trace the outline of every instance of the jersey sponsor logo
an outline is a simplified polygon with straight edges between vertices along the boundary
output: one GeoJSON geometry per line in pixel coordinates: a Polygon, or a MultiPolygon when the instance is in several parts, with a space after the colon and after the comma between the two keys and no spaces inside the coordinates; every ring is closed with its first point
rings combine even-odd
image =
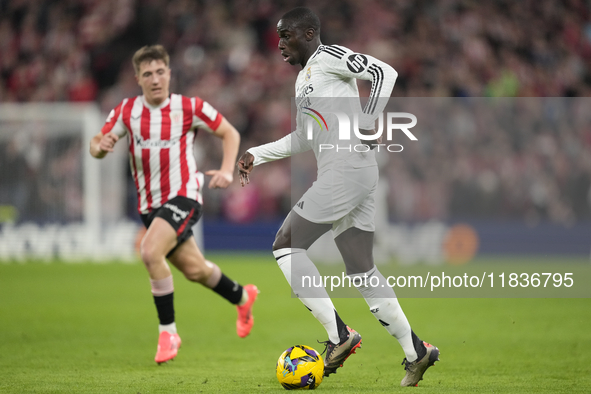
{"type": "Polygon", "coordinates": [[[311,83],[309,84],[304,86],[299,89],[299,91],[298,98],[302,98],[308,95],[314,91],[313,85],[311,83]]]}
{"type": "Polygon", "coordinates": [[[307,71],[306,72],[305,81],[309,81],[311,78],[311,67],[308,67],[307,71]]]}
{"type": "Polygon", "coordinates": [[[368,60],[366,56],[359,54],[352,54],[347,58],[347,62],[346,63],[349,70],[354,73],[359,73],[363,71],[366,67],[368,63],[368,60]]]}
{"type": "Polygon", "coordinates": [[[306,96],[314,91],[312,84],[309,84],[299,89],[299,90],[296,100],[296,104],[298,108],[302,108],[311,106],[311,101],[309,97],[306,96]]]}
{"type": "Polygon", "coordinates": [[[164,148],[164,149],[173,147],[175,145],[180,141],[180,136],[174,139],[168,140],[150,140],[152,139],[145,140],[140,136],[134,135],[134,139],[137,146],[143,149],[158,148],[164,148]]]}
{"type": "Polygon", "coordinates": [[[373,313],[377,313],[379,311],[379,307],[375,307],[377,308],[374,308],[370,310],[372,314],[373,313]]]}
{"type": "Polygon", "coordinates": [[[299,96],[295,98],[296,104],[296,105],[300,110],[303,108],[308,107],[312,105],[311,102],[310,98],[306,96],[299,96]]]}
{"type": "Polygon", "coordinates": [[[299,207],[301,209],[303,209],[304,205],[304,201],[300,201],[302,202],[299,202],[296,204],[298,208],[299,207]]]}

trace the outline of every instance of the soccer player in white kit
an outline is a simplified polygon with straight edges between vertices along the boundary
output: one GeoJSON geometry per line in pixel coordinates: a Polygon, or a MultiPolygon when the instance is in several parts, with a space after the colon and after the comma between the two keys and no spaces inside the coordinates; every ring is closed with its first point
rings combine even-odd
{"type": "Polygon", "coordinates": [[[203,174],[198,172],[193,152],[193,144],[197,129],[206,130],[222,140],[223,152],[221,169],[208,171],[205,175],[212,175],[209,188],[226,188],[233,180],[234,163],[238,152],[240,137],[235,128],[209,104],[198,97],[191,98],[169,92],[170,77],[169,56],[161,45],[141,47],[132,59],[138,83],[144,94],[133,98],[124,99],[109,115],[103,129],[91,140],[90,153],[96,158],[103,158],[121,137],[127,136],[130,165],[138,196],[138,211],[147,230],[141,242],[140,255],[149,273],[152,292],[159,319],[159,339],[155,361],[160,364],[176,357],[181,341],[176,328],[173,298],[173,278],[167,260],[183,273],[188,280],[202,284],[238,306],[237,335],[245,338],[251,331],[254,321],[251,311],[259,290],[255,285],[242,286],[224,275],[216,264],[206,260],[195,242],[191,228],[201,218],[203,174]]]}
{"type": "MultiPolygon", "coordinates": [[[[323,234],[332,229],[335,242],[343,258],[348,276],[368,277],[368,283],[377,283],[371,277],[376,278],[378,286],[358,286],[375,317],[399,342],[406,356],[403,362],[406,372],[400,386],[416,386],[427,369],[438,360],[439,349],[419,339],[412,330],[392,289],[374,264],[372,255],[375,211],[374,195],[378,179],[378,170],[372,144],[365,149],[338,151],[327,147],[338,146],[339,142],[333,117],[321,117],[327,129],[310,134],[306,126],[306,116],[315,112],[318,116],[329,112],[332,101],[336,107],[342,106],[344,97],[359,97],[356,79],[372,80],[372,86],[368,103],[358,114],[359,132],[365,136],[374,135],[375,119],[383,110],[391,93],[397,74],[393,68],[372,56],[355,53],[343,46],[323,45],[320,41],[320,21],[312,11],[306,8],[298,7],[283,15],[277,26],[280,50],[285,62],[302,67],[295,84],[297,115],[296,130],[278,141],[248,149],[237,164],[243,186],[249,182],[249,175],[254,166],[313,149],[318,165],[318,178],[291,210],[277,234],[273,247],[273,254],[294,292],[325,328],[329,338],[326,342],[325,377],[335,372],[361,344],[362,336],[343,322],[324,288],[305,288],[301,286],[303,276],[319,276],[318,270],[306,254],[306,250],[323,234]]],[[[359,138],[353,137],[351,141],[356,146],[363,146],[359,138]]],[[[373,142],[381,142],[374,137],[373,142]]]]}

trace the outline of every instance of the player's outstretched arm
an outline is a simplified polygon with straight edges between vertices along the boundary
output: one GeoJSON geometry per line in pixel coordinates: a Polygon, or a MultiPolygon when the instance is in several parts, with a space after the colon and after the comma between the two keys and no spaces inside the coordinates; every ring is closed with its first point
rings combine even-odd
{"type": "Polygon", "coordinates": [[[293,154],[304,152],[310,150],[311,146],[302,136],[300,130],[296,130],[280,139],[276,141],[248,149],[246,153],[242,155],[237,164],[240,175],[240,179],[242,186],[249,183],[249,175],[254,166],[273,161],[289,157],[293,154]]]}
{"type": "Polygon", "coordinates": [[[221,166],[219,170],[212,170],[205,172],[206,175],[213,176],[209,184],[209,188],[225,188],[229,186],[233,180],[233,173],[234,165],[238,152],[240,141],[240,136],[238,132],[230,122],[226,118],[222,118],[221,122],[217,129],[213,133],[214,135],[222,139],[223,155],[221,166]]]}
{"type": "Polygon", "coordinates": [[[90,154],[94,157],[100,159],[106,156],[106,154],[113,151],[115,145],[119,138],[117,135],[111,132],[104,134],[100,132],[91,139],[90,148],[90,154]]]}

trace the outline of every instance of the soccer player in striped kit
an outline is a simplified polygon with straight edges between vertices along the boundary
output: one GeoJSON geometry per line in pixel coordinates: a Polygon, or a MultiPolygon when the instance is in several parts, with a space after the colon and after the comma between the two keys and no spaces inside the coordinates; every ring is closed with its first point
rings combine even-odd
{"type": "MultiPolygon", "coordinates": [[[[369,148],[346,152],[322,148],[338,146],[340,142],[334,117],[322,117],[326,127],[313,133],[306,129],[306,115],[322,115],[317,106],[331,109],[324,114],[334,113],[334,106],[339,107],[337,112],[350,105],[358,116],[359,132],[367,136],[375,134],[374,128],[376,118],[384,109],[393,88],[398,73],[389,65],[371,56],[356,53],[345,47],[334,45],[323,45],[320,40],[320,20],[310,9],[298,7],[283,15],[277,26],[280,50],[285,62],[302,67],[295,84],[297,115],[297,129],[278,141],[248,149],[238,162],[241,184],[245,185],[254,166],[309,150],[314,150],[318,167],[318,178],[294,206],[276,235],[273,252],[278,264],[296,295],[325,328],[329,338],[326,342],[325,376],[334,373],[361,344],[361,335],[345,324],[337,312],[324,287],[303,288],[303,277],[320,276],[313,262],[307,257],[306,250],[322,235],[332,229],[335,242],[343,258],[348,276],[366,278],[367,283],[378,283],[378,286],[357,286],[375,317],[400,344],[406,356],[403,362],[406,372],[400,386],[416,386],[426,370],[438,360],[439,350],[434,346],[420,340],[412,330],[393,290],[374,264],[372,255],[375,211],[374,196],[378,179],[378,170],[374,151],[369,148]],[[367,105],[361,110],[356,79],[372,80],[372,87],[367,105]],[[342,100],[347,97],[356,99],[342,100]]],[[[354,137],[359,146],[364,146],[360,138],[354,137]]]]}
{"type": "Polygon", "coordinates": [[[127,136],[130,165],[138,196],[138,211],[147,230],[140,247],[141,257],[149,273],[152,292],[159,319],[159,339],[155,361],[160,364],[176,357],[181,341],[176,329],[173,299],[173,278],[167,260],[184,274],[188,280],[202,284],[238,306],[237,335],[247,337],[253,325],[252,306],[259,292],[255,285],[242,286],[224,275],[216,264],[205,259],[192,236],[191,228],[202,215],[202,198],[201,191],[204,186],[204,175],[198,171],[193,153],[193,144],[197,129],[203,129],[222,139],[223,157],[220,169],[205,172],[211,177],[208,187],[213,188],[225,188],[233,181],[233,172],[240,141],[239,133],[224,117],[205,101],[198,97],[191,98],[169,92],[170,77],[169,56],[161,45],[141,47],[134,55],[132,60],[138,84],[143,94],[136,97],[124,99],[109,115],[103,128],[91,141],[90,152],[93,157],[100,158],[113,151],[114,146],[121,137],[127,136]]]}

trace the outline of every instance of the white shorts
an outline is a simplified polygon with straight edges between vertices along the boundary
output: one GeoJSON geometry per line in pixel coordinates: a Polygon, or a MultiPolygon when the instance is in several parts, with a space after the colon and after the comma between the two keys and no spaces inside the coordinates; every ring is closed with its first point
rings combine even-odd
{"type": "Polygon", "coordinates": [[[349,228],[354,227],[366,231],[375,231],[374,219],[375,215],[375,195],[379,175],[377,166],[359,168],[347,167],[328,170],[321,174],[318,178],[295,205],[293,209],[298,215],[311,222],[321,224],[332,224],[333,236],[336,237],[349,228]]]}

